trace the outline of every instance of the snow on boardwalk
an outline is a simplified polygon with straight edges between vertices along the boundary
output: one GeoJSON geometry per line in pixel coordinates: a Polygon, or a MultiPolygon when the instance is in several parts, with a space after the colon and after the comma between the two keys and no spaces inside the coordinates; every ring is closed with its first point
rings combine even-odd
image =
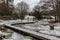
{"type": "Polygon", "coordinates": [[[32,31],[25,29],[18,27],[13,26],[6,24],[5,25],[11,28],[19,30],[30,34],[35,35],[39,37],[48,38],[46,39],[55,40],[60,40],[60,38],[53,36],[47,35],[40,33],[32,31]]]}
{"type": "MultiPolygon", "coordinates": [[[[8,27],[14,28],[14,29],[20,30],[27,33],[39,36],[40,37],[46,38],[51,40],[60,40],[60,38],[54,36],[51,36],[51,35],[57,35],[60,36],[60,34],[57,34],[60,33],[60,32],[55,30],[54,32],[51,31],[49,32],[49,31],[45,31],[45,32],[42,31],[39,31],[42,32],[42,33],[37,33],[38,32],[31,31],[26,29],[23,29],[18,27],[12,26],[11,25],[8,25],[8,27]],[[56,34],[53,33],[56,32],[56,34]],[[45,33],[45,34],[42,34],[42,33],[45,33]],[[49,35],[46,35],[46,34],[49,34],[49,35]],[[50,32],[52,32],[52,33],[50,33],[50,32]],[[50,35],[50,34],[52,34],[50,35]]],[[[11,20],[11,21],[5,21],[5,23],[11,24],[11,23],[20,23],[21,21],[20,20],[15,20],[15,21],[14,20],[11,20]]],[[[25,20],[24,22],[26,22],[25,20]]],[[[45,29],[46,27],[44,28],[45,29]]],[[[47,28],[50,29],[47,27],[47,28]]],[[[43,23],[42,23],[43,24],[43,23]]],[[[48,23],[47,23],[48,24],[48,23]]],[[[7,24],[6,24],[7,25],[7,24]]]]}
{"type": "Polygon", "coordinates": [[[2,22],[4,23],[11,24],[14,23],[12,24],[19,23],[30,23],[35,22],[35,21],[23,20],[19,20],[21,19],[17,20],[9,20],[2,22]]]}

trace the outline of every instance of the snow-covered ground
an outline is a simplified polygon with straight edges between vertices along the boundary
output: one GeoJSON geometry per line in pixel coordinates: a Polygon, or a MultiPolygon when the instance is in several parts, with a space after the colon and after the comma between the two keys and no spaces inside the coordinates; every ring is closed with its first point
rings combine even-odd
{"type": "Polygon", "coordinates": [[[47,35],[56,36],[60,37],[60,23],[55,23],[55,25],[54,30],[50,30],[50,28],[48,24],[50,23],[46,21],[45,22],[43,21],[39,21],[33,24],[28,24],[24,25],[24,28],[34,31],[38,31],[38,33],[42,33],[47,35]]]}

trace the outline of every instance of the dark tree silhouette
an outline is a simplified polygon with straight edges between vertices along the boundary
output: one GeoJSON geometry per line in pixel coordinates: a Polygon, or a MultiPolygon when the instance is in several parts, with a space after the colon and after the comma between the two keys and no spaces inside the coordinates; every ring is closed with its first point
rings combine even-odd
{"type": "Polygon", "coordinates": [[[26,15],[29,8],[28,4],[22,1],[21,3],[18,3],[18,7],[17,8],[19,12],[18,15],[20,19],[24,19],[25,15],[26,15]]]}
{"type": "Polygon", "coordinates": [[[12,15],[14,7],[13,5],[8,4],[8,0],[6,4],[5,0],[4,2],[0,3],[0,16],[9,17],[7,18],[12,17],[12,15]]]}
{"type": "Polygon", "coordinates": [[[33,10],[35,11],[31,14],[36,17],[36,19],[40,20],[42,17],[42,16],[40,12],[40,6],[38,5],[36,5],[33,10]]]}

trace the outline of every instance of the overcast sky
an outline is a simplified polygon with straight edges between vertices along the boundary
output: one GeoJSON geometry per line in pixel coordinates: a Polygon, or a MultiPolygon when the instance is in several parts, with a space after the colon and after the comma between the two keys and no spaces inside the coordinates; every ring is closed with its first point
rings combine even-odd
{"type": "Polygon", "coordinates": [[[29,6],[31,9],[41,0],[14,0],[14,4],[16,7],[16,4],[22,1],[26,2],[26,4],[27,2],[29,6]]]}

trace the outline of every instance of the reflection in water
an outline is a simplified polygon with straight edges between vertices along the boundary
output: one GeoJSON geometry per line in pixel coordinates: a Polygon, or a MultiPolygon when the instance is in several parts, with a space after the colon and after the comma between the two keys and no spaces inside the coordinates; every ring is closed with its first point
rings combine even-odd
{"type": "Polygon", "coordinates": [[[16,40],[24,40],[24,37],[20,34],[13,32],[15,33],[13,33],[11,38],[12,38],[16,40]]]}
{"type": "Polygon", "coordinates": [[[32,37],[28,36],[24,36],[18,33],[14,32],[11,34],[13,35],[6,39],[10,40],[8,39],[17,40],[32,40],[32,37]]]}
{"type": "Polygon", "coordinates": [[[1,39],[3,40],[32,40],[32,37],[28,36],[24,36],[21,34],[15,32],[7,28],[4,28],[0,30],[1,31],[0,35],[6,36],[1,39]]]}

